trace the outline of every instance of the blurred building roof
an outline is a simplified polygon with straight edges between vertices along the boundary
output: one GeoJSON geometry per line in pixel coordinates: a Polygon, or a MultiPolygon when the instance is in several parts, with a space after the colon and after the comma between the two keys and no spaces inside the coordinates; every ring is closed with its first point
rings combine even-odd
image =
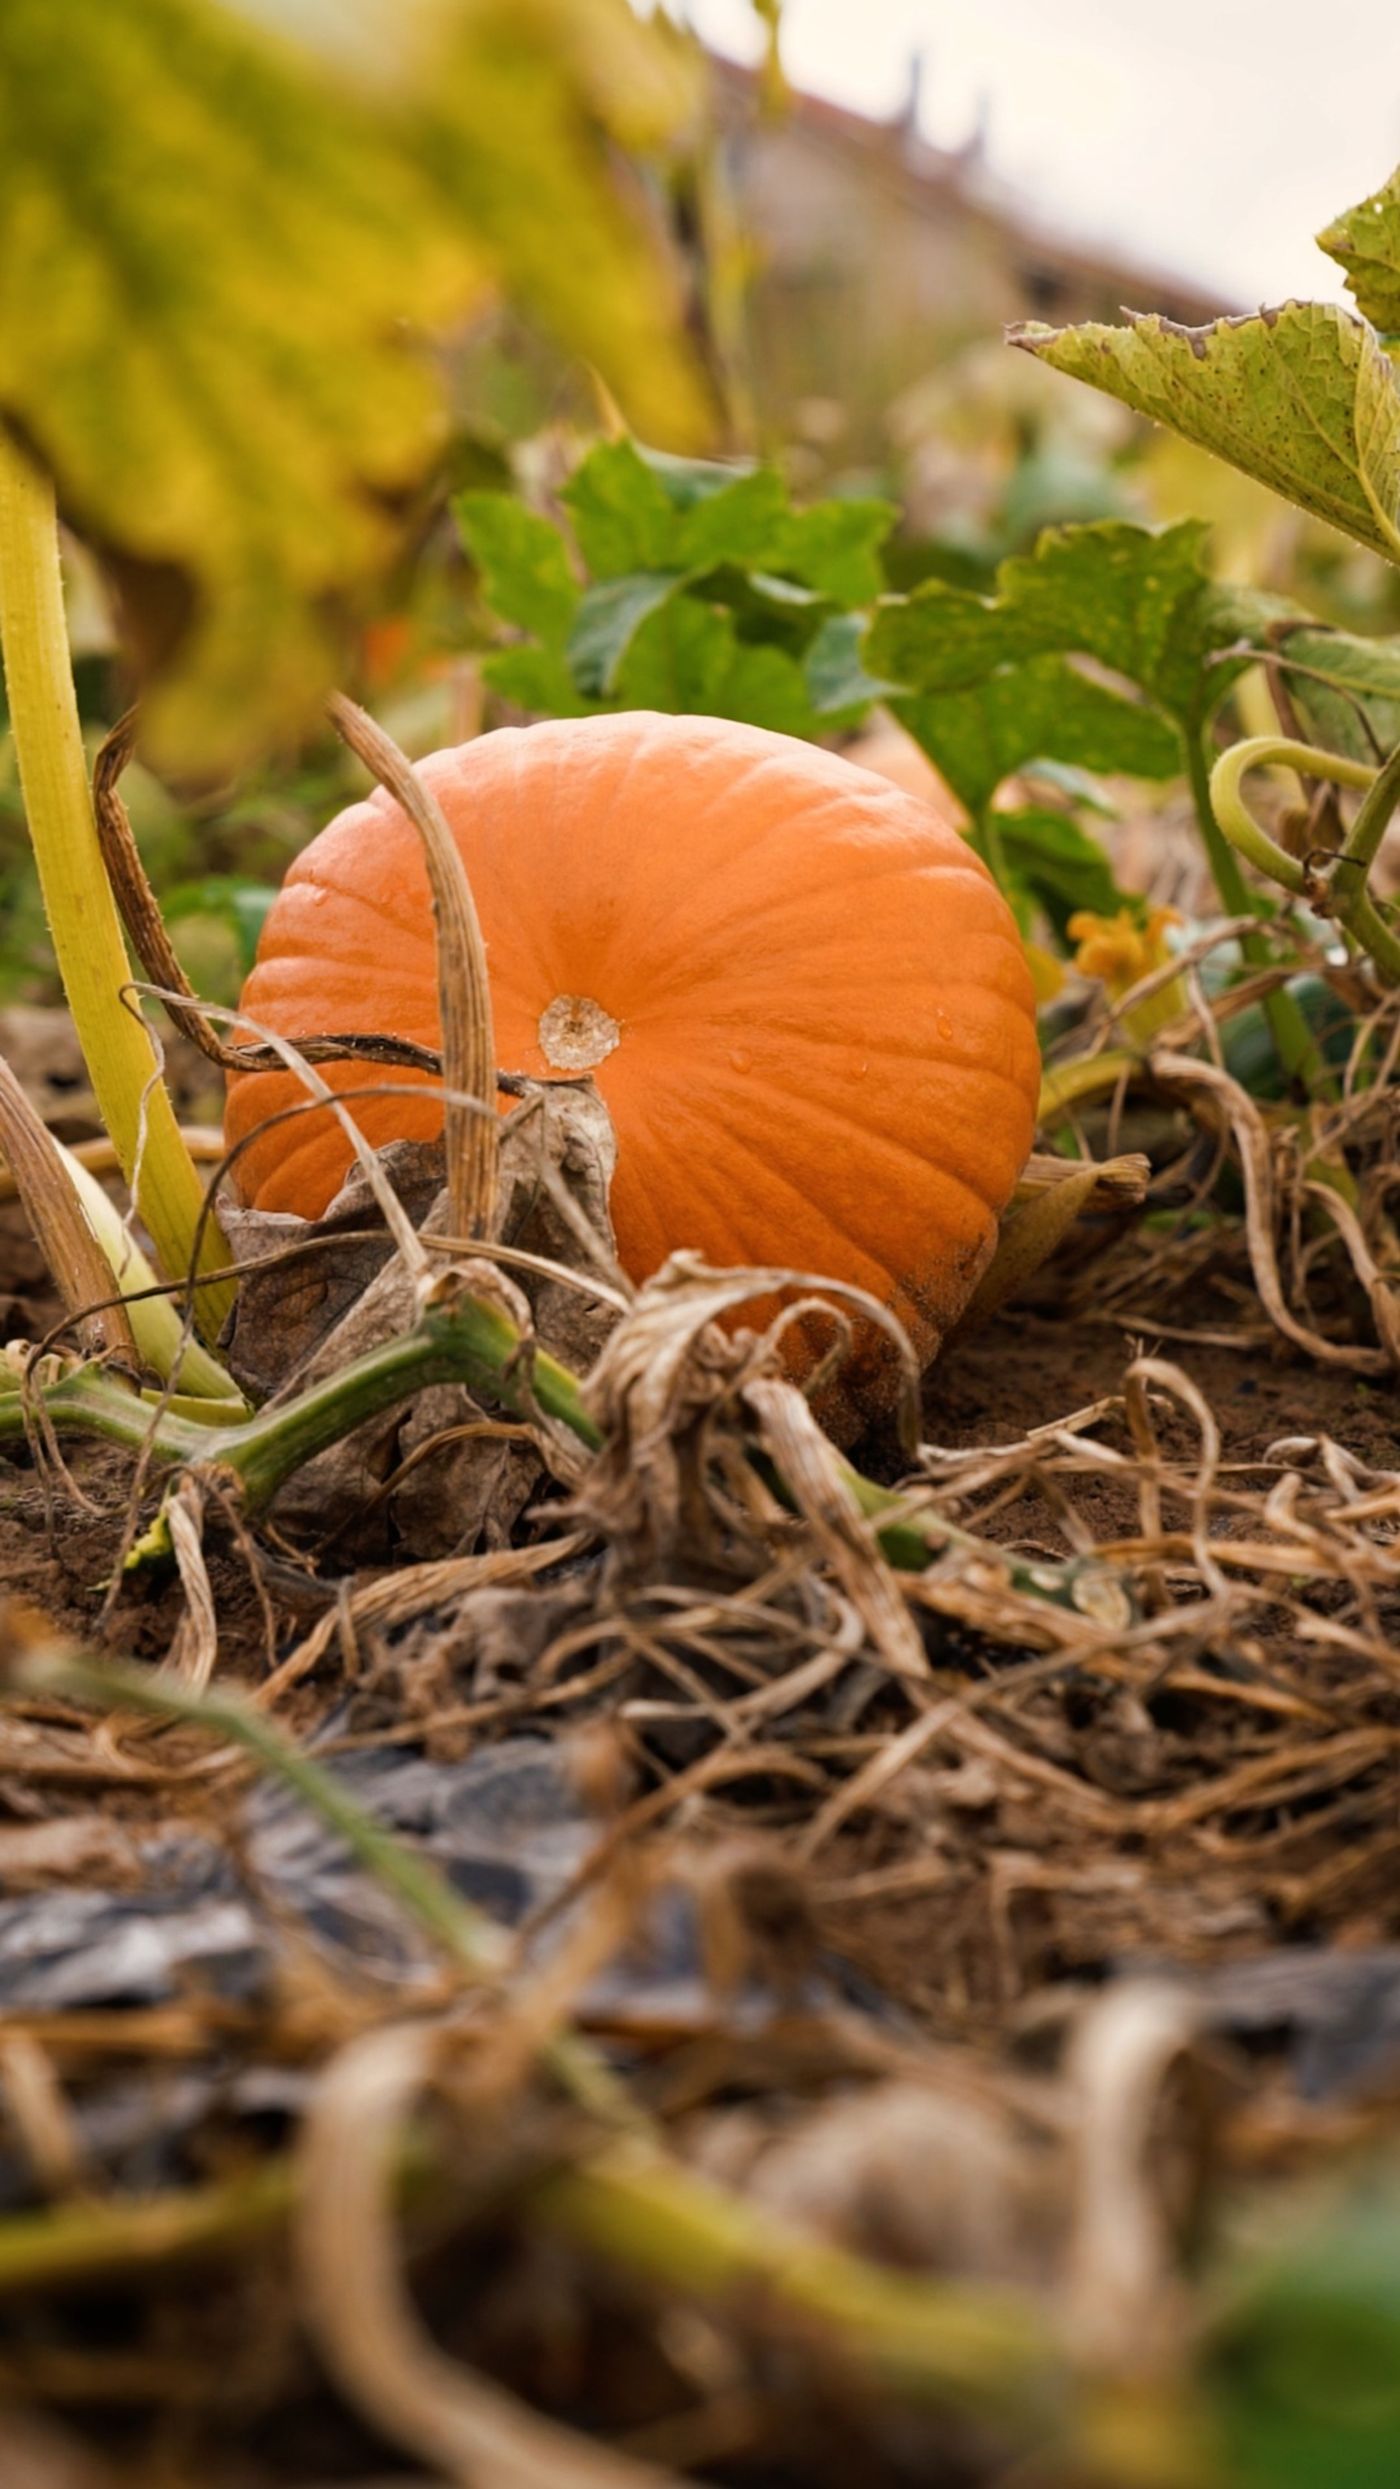
{"type": "Polygon", "coordinates": [[[962,345],[993,338],[1015,320],[1115,320],[1124,307],[1156,311],[1197,326],[1239,307],[1208,288],[1056,229],[997,177],[987,160],[984,126],[958,151],[934,147],[918,129],[923,65],[915,61],[906,109],[891,121],[880,122],[793,88],[778,108],[767,105],[761,75],[718,57],[714,69],[723,162],[738,222],[753,256],[753,345],[762,396],[776,406],[799,395],[837,391],[847,400],[889,398],[962,345]]]}

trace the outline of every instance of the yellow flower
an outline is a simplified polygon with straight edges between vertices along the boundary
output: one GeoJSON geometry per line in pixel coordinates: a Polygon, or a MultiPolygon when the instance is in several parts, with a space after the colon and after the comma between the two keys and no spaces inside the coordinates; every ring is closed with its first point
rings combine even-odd
{"type": "MultiPolygon", "coordinates": [[[[1172,954],[1166,931],[1182,921],[1178,912],[1170,907],[1152,907],[1143,922],[1126,906],[1110,918],[1081,910],[1069,919],[1068,932],[1077,944],[1074,963],[1080,974],[1101,981],[1111,1002],[1118,1003],[1139,981],[1168,964],[1172,954]]],[[[1123,1033],[1144,1042],[1188,1007],[1184,980],[1173,978],[1123,1016],[1123,1033]]]]}

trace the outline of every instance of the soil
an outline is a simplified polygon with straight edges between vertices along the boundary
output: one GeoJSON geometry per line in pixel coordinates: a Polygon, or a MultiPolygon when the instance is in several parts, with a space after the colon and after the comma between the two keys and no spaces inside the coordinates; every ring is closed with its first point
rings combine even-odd
{"type": "MultiPolygon", "coordinates": [[[[902,1688],[873,1667],[774,1724],[768,1766],[707,1786],[703,1767],[726,1743],[715,1685],[690,1651],[673,1674],[641,1664],[573,1714],[564,1671],[533,1695],[527,1655],[494,1726],[451,1727],[482,1700],[482,1641],[450,1605],[366,1645],[364,1677],[346,1676],[338,1645],[277,1716],[296,1735],[331,1720],[341,1758],[378,1748],[466,1758],[502,1735],[562,1736],[597,1797],[599,1891],[678,1870],[698,1879],[704,1959],[763,1965],[779,1996],[814,1963],[840,1983],[841,2009],[751,2029],[719,1999],[699,2037],[650,2006],[635,2068],[681,2134],[728,2152],[745,2117],[763,2144],[903,2059],[1014,2116],[1039,2085],[1072,2135],[1066,2054],[1086,2001],[1145,1970],[1186,1995],[1219,2097],[1210,2145],[1232,2182],[1392,2131],[1400,2083],[1400,1906],[1395,1879],[1400,1700],[1391,1677],[1299,1632],[1341,1610],[1341,1576],[1240,1592],[1240,1613],[1150,1674],[1110,1649],[1083,1671],[1032,1642],[966,1625],[934,1598],[916,1613],[934,1671],[933,1737],[814,1851],[812,1827],[834,1792],[920,1723],[902,1688]]],[[[193,2295],[159,2273],[52,2323],[37,2352],[5,2313],[0,2344],[32,2398],[64,2409],[65,2449],[102,2461],[101,2489],[155,2477],[225,2489],[293,2489],[387,2476],[393,2457],[352,2423],[309,2361],[281,2266],[255,2252],[193,2295]],[[84,2379],[93,2409],[65,2408],[64,2374],[84,2379]]],[[[941,1449],[1005,1446],[1118,1393],[1137,1353],[1159,1356],[1193,1385],[1220,1428],[1224,1481],[1259,1499],[1287,1473],[1273,1447],[1301,1437],[1334,1442],[1382,1471],[1395,1467],[1396,1394],[1245,1330],[1230,1273],[1170,1302],[1171,1334],[1137,1336],[1092,1308],[1109,1260],[1050,1282],[940,1360],[925,1391],[925,1437],[941,1449]]],[[[708,2396],[719,2335],[671,2366],[664,2326],[560,2247],[473,2219],[464,2263],[423,2259],[419,2277],[446,2341],[533,2400],[615,2435],[708,2396]]],[[[147,1572],[108,1594],[130,1516],[127,1457],[79,1445],[65,1455],[80,1502],[22,1451],[0,1455],[0,1582],[61,1636],[158,1665],[170,1651],[186,1606],[175,1574],[147,1572]]],[[[213,1837],[234,1822],[245,1775],[182,1789],[177,1764],[200,1747],[167,1742],[173,1779],[134,1786],[66,1750],[38,1768],[0,1761],[0,1857],[27,1860],[19,1892],[138,1888],[132,1845],[181,1821],[213,1837]]],[[[305,2085],[365,2014],[365,1999],[298,1957],[281,1995],[242,2020],[193,1989],[161,2011],[186,2030],[179,2075],[217,2100],[189,2148],[200,2171],[245,2164],[257,2132],[285,2133],[282,2087],[305,2085]],[[234,2120],[223,2099],[245,2077],[274,2106],[234,2120]]],[[[989,2478],[976,2444],[890,2431],[855,2403],[828,2412],[799,2362],[797,2392],[765,2384],[757,2466],[694,2455],[706,2478],[785,2489],[989,2478]]],[[[219,1625],[220,1684],[248,1688],[358,1577],[311,1579],[289,1555],[263,1545],[260,1586],[226,1524],[210,1516],[205,1545],[219,1625]]],[[[1035,1477],[973,1517],[979,1534],[1047,1562],[1141,1532],[1139,1478],[1078,1474],[1062,1494],[1035,1477]]],[[[169,2078],[124,2040],[113,2072],[97,2017],[92,2036],[58,2058],[82,2116],[169,2078]]],[[[13,1210],[0,1205],[0,1311],[9,1330],[40,1337],[56,1313],[13,1210]]],[[[1201,1444],[1187,1407],[1162,1401],[1153,1412],[1162,1459],[1190,1474],[1201,1444]]],[[[1396,1595],[1383,1588],[1368,1611],[1375,1636],[1396,1636],[1396,1595]]],[[[1127,1452],[1127,1424],[1109,1416],[1096,1439],[1127,1452]]],[[[899,1456],[886,1444],[862,1455],[893,1478],[899,1456]]]]}
{"type": "MultiPolygon", "coordinates": [[[[955,1345],[930,1375],[924,1401],[928,1440],[955,1447],[1003,1443],[1121,1391],[1125,1368],[1139,1350],[1171,1360],[1197,1386],[1216,1418],[1226,1459],[1241,1463],[1261,1461],[1272,1445],[1291,1438],[1328,1436],[1370,1464],[1392,1466],[1400,1445],[1400,1383],[1379,1383],[1312,1362],[1280,1340],[1236,1348],[1144,1334],[1129,1337],[1121,1326],[1082,1312],[1058,1318],[1018,1308],[1007,1312],[977,1338],[955,1345]]],[[[1194,1449],[1193,1430],[1185,1417],[1166,1416],[1159,1429],[1165,1451],[1185,1454],[1194,1449]]],[[[1237,1307],[1206,1302],[1199,1327],[1211,1328],[1210,1313],[1237,1318],[1237,1307]]]]}

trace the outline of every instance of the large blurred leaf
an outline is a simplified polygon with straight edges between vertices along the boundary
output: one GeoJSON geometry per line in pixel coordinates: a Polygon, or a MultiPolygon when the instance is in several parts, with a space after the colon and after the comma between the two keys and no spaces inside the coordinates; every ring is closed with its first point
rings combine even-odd
{"type": "Polygon", "coordinates": [[[649,214],[634,159],[659,148],[697,113],[701,99],[695,54],[661,15],[644,22],[625,0],[406,0],[375,0],[401,52],[405,19],[417,10],[443,22],[449,32],[400,118],[400,141],[433,185],[455,228],[486,249],[499,281],[569,349],[597,366],[629,421],[649,436],[685,449],[700,444],[711,418],[684,333],[679,294],[648,236],[649,214]]]}
{"type": "Polygon", "coordinates": [[[1319,245],[1344,267],[1348,286],[1363,316],[1382,332],[1400,333],[1400,173],[1399,169],[1382,188],[1358,206],[1342,214],[1318,236],[1319,245]]]}
{"type": "Polygon", "coordinates": [[[1156,315],[1135,315],[1121,328],[1092,323],[1060,330],[1033,322],[1011,332],[1012,339],[1060,370],[1092,383],[1144,414],[1211,450],[1304,509],[1392,559],[1400,559],[1400,377],[1372,328],[1333,305],[1292,303],[1256,316],[1189,330],[1156,315]]]}
{"type": "Polygon", "coordinates": [[[702,405],[675,317],[669,277],[618,187],[608,132],[625,121],[632,69],[654,37],[620,0],[437,0],[434,42],[407,43],[418,10],[406,0],[399,23],[420,77],[358,89],[209,0],[5,0],[0,10],[0,407],[56,474],[65,514],[108,555],[126,596],[136,651],[164,680],[149,729],[165,756],[214,768],[303,720],[335,667],[334,614],[388,553],[392,505],[429,467],[443,434],[439,388],[416,334],[462,316],[498,281],[512,285],[658,429],[694,438],[702,405]]]}

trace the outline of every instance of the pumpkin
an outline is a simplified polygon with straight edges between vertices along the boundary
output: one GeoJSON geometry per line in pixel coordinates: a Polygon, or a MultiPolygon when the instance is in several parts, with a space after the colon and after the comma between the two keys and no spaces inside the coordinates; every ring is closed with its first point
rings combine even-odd
{"type": "MultiPolygon", "coordinates": [[[[638,1279],[685,1246],[715,1264],[787,1265],[855,1283],[895,1310],[926,1360],[974,1290],[1031,1144],[1039,1075],[1031,981],[1011,912],[982,863],[931,807],[828,751],[773,733],[717,719],[624,713],[496,731],[419,763],[465,859],[485,937],[500,1066],[540,1078],[593,1075],[613,1118],[619,1154],[612,1199],[619,1257],[638,1279]]],[[[269,914],[243,1000],[250,1017],[287,1037],[376,1031],[434,1046],[439,1039],[433,918],[417,832],[380,791],[342,812],[296,860],[269,914]]],[[[244,1199],[263,1210],[319,1215],[347,1175],[351,1152],[333,1116],[314,1110],[251,1141],[234,1172],[244,1199]]],[[[435,1137],[442,1119],[432,1096],[387,1094],[357,1103],[354,1118],[373,1144],[435,1137]]],[[[225,1125],[230,1146],[306,1092],[291,1073],[234,1074],[225,1125]]],[[[323,1067],[336,1088],[396,1081],[394,1073],[350,1061],[323,1067]]]]}

